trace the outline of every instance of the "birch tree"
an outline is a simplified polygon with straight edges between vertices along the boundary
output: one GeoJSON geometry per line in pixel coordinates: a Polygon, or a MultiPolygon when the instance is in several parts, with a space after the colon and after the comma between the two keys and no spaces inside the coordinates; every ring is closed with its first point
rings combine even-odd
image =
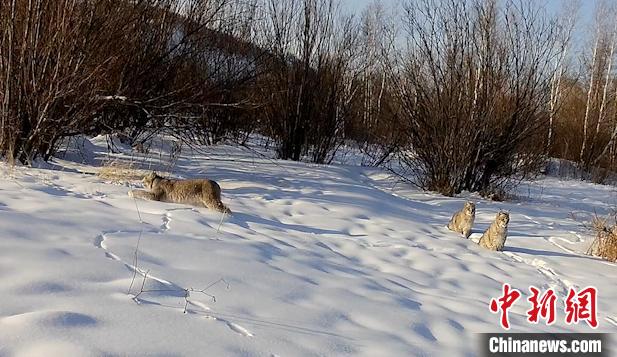
{"type": "Polygon", "coordinates": [[[572,0],[567,3],[559,18],[559,31],[558,40],[556,44],[558,50],[558,54],[555,63],[555,69],[554,76],[551,82],[551,93],[549,105],[549,121],[547,137],[546,152],[547,156],[553,142],[554,130],[554,122],[562,100],[563,94],[562,81],[567,64],[568,56],[571,45],[572,36],[576,25],[578,11],[580,7],[580,2],[576,0],[572,0]]]}

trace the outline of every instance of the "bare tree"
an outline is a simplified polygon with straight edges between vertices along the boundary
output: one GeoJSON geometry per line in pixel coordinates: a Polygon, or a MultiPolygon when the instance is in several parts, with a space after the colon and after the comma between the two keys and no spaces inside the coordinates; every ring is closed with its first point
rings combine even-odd
{"type": "Polygon", "coordinates": [[[404,26],[408,45],[398,77],[397,92],[410,145],[401,155],[402,163],[414,173],[414,181],[424,188],[450,195],[465,190],[488,192],[531,174],[535,174],[543,162],[544,139],[537,134],[547,127],[551,82],[555,73],[554,59],[560,52],[554,45],[557,41],[557,23],[534,4],[510,1],[499,4],[495,1],[478,1],[450,0],[436,1],[424,0],[405,3],[404,26]]]}
{"type": "Polygon", "coordinates": [[[376,1],[367,6],[362,13],[360,21],[360,51],[355,65],[359,74],[355,77],[358,83],[353,105],[353,114],[346,122],[346,138],[355,140],[364,154],[362,164],[381,165],[391,158],[392,154],[398,150],[404,140],[404,136],[398,129],[399,125],[393,97],[393,87],[388,76],[395,59],[397,34],[396,17],[392,12],[397,8],[386,9],[380,2],[376,1]]]}
{"type": "Polygon", "coordinates": [[[227,117],[245,102],[243,87],[255,77],[255,61],[260,52],[250,45],[255,18],[256,0],[148,0],[135,2],[123,0],[13,0],[0,6],[0,104],[0,150],[3,156],[29,162],[38,156],[48,159],[61,138],[77,134],[97,134],[124,131],[130,137],[135,137],[145,130],[166,130],[190,140],[219,123],[213,117],[227,117]]]}
{"type": "Polygon", "coordinates": [[[87,9],[89,5],[73,0],[58,1],[40,0],[22,1],[16,0],[11,2],[10,11],[5,12],[3,7],[0,20],[4,34],[0,46],[0,72],[4,80],[0,86],[3,106],[1,123],[2,153],[9,158],[17,158],[23,162],[31,162],[36,155],[50,156],[59,131],[71,131],[93,108],[96,85],[106,67],[110,64],[111,59],[97,63],[90,63],[87,58],[87,53],[100,44],[102,34],[87,30],[94,26],[96,19],[87,9]]]}
{"type": "Polygon", "coordinates": [[[279,142],[278,153],[282,159],[300,160],[306,154],[315,162],[328,162],[341,136],[344,120],[348,114],[349,98],[355,91],[349,87],[350,67],[355,54],[357,33],[354,18],[342,16],[338,2],[331,0],[295,0],[285,1],[267,0],[262,8],[264,17],[261,30],[261,43],[271,54],[266,73],[261,77],[259,87],[263,104],[263,113],[266,123],[264,131],[279,142]]]}

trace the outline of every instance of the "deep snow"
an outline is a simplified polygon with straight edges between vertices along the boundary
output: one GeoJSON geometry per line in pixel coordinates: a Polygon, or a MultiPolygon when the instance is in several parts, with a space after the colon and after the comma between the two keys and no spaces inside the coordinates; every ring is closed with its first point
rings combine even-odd
{"type": "MultiPolygon", "coordinates": [[[[445,228],[452,213],[461,207],[466,197],[450,198],[420,191],[395,181],[381,169],[341,165],[326,166],[271,160],[241,148],[226,146],[207,148],[204,154],[185,148],[173,166],[165,152],[135,159],[145,168],[169,168],[178,177],[208,177],[221,183],[224,201],[235,213],[220,225],[221,215],[202,208],[133,199],[126,194],[131,187],[102,181],[91,164],[105,161],[106,142],[100,137],[84,143],[85,156],[71,153],[46,168],[0,167],[0,327],[0,356],[137,355],[296,356],[327,355],[401,356],[405,355],[470,356],[477,354],[476,332],[499,332],[498,316],[489,312],[488,300],[499,295],[504,281],[528,295],[528,286],[553,287],[559,295],[557,323],[550,327],[525,323],[527,306],[522,298],[510,313],[511,331],[592,332],[585,324],[565,325],[562,300],[569,287],[598,286],[599,332],[617,332],[617,288],[612,282],[617,274],[617,265],[583,255],[591,241],[590,233],[581,225],[595,213],[606,214],[617,205],[615,187],[546,178],[519,186],[516,202],[491,202],[472,197],[478,204],[473,237],[476,241],[500,208],[512,210],[505,253],[489,252],[445,228]],[[126,294],[133,276],[134,252],[139,238],[139,272],[148,271],[143,293],[135,297],[145,279],[138,273],[131,294],[126,294]],[[205,290],[215,298],[193,291],[189,296],[186,315],[184,289],[200,290],[221,279],[225,279],[205,290]]],[[[128,158],[128,154],[114,154],[116,158],[128,158]]]]}

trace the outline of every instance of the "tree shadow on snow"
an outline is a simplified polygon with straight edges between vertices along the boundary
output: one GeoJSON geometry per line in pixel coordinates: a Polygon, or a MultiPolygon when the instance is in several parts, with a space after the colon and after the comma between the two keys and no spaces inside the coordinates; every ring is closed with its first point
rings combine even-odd
{"type": "Polygon", "coordinates": [[[517,253],[522,253],[530,255],[539,256],[553,256],[562,257],[575,258],[590,259],[590,257],[583,255],[579,255],[563,252],[542,250],[540,249],[534,249],[519,247],[510,247],[506,246],[504,251],[508,252],[517,253]]]}
{"type": "Polygon", "coordinates": [[[334,230],[324,229],[296,224],[289,224],[278,221],[268,219],[255,215],[243,213],[235,212],[229,222],[235,224],[245,229],[250,230],[249,223],[273,227],[277,231],[294,231],[302,233],[311,234],[323,235],[327,234],[332,235],[340,235],[358,237],[365,235],[351,235],[345,232],[334,230]]]}

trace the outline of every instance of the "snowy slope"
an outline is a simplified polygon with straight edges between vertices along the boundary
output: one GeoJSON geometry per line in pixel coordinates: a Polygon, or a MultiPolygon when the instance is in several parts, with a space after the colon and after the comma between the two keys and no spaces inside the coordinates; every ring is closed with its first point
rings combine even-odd
{"type": "MultiPolygon", "coordinates": [[[[568,287],[598,286],[600,331],[617,332],[617,287],[610,283],[617,274],[617,265],[582,255],[591,240],[579,221],[586,221],[594,211],[602,215],[617,205],[615,188],[573,181],[543,180],[521,186],[517,202],[498,203],[479,200],[473,238],[477,239],[499,209],[511,209],[510,232],[505,253],[488,252],[444,228],[452,213],[460,207],[466,198],[445,198],[396,183],[382,170],[349,166],[322,166],[270,160],[241,149],[223,146],[209,149],[207,154],[184,150],[172,172],[179,177],[208,177],[221,183],[224,201],[235,213],[220,225],[221,215],[205,209],[129,198],[127,186],[109,183],[92,174],[96,167],[58,159],[52,169],[0,168],[0,317],[0,356],[135,355],[287,356],[338,355],[390,356],[401,355],[476,355],[476,332],[498,332],[498,316],[488,312],[488,300],[499,295],[504,281],[526,294],[530,285],[555,288],[562,299],[568,287]],[[139,239],[138,269],[148,276],[136,275],[131,294],[127,294],[134,272],[134,251],[139,239]],[[204,292],[216,296],[216,301],[198,291],[218,281],[204,292]],[[193,289],[186,300],[184,289],[193,289]]],[[[511,313],[512,331],[591,332],[585,324],[566,326],[559,310],[555,326],[532,326],[525,323],[527,306],[522,298],[511,313]]],[[[139,161],[144,168],[165,168],[165,154],[154,154],[139,161]]],[[[105,142],[93,139],[87,161],[104,156],[105,142]]]]}

